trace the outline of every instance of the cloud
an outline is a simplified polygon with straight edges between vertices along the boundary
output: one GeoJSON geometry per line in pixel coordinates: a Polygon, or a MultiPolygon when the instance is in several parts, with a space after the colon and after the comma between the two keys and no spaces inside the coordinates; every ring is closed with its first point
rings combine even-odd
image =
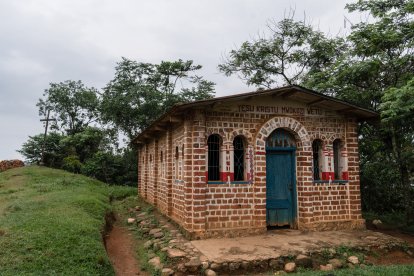
{"type": "Polygon", "coordinates": [[[289,9],[296,8],[296,14],[300,19],[306,10],[306,17],[323,30],[335,34],[342,27],[345,1],[317,0],[313,1],[267,0],[158,0],[146,1],[124,0],[117,1],[109,0],[26,0],[12,1],[0,0],[0,15],[2,22],[0,29],[2,40],[0,47],[0,122],[1,136],[0,159],[19,157],[15,152],[28,137],[43,131],[35,105],[50,82],[58,82],[70,79],[83,81],[86,85],[101,88],[113,77],[115,64],[122,56],[140,61],[157,63],[162,60],[191,59],[196,63],[204,66],[201,73],[204,77],[217,83],[217,95],[224,95],[252,90],[235,77],[227,78],[218,72],[217,67],[223,55],[265,29],[266,22],[270,19],[280,20],[289,9]]]}

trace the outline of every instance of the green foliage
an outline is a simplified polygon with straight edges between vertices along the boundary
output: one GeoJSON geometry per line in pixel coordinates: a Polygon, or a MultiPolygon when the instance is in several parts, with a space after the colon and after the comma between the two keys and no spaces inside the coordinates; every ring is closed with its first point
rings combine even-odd
{"type": "Polygon", "coordinates": [[[412,0],[359,0],[346,6],[349,11],[364,13],[368,19],[364,22],[353,24],[350,34],[344,37],[328,38],[322,33],[315,31],[303,22],[296,22],[290,17],[270,26],[271,37],[243,43],[240,49],[231,51],[227,61],[218,68],[227,75],[237,74],[250,85],[269,87],[281,83],[296,83],[357,104],[381,112],[382,121],[372,125],[362,122],[359,130],[361,165],[362,202],[365,209],[378,211],[403,210],[414,220],[413,184],[414,174],[414,108],[413,96],[414,85],[414,5],[412,0]]]}
{"type": "Polygon", "coordinates": [[[130,197],[136,200],[137,194],[137,190],[135,187],[121,186],[111,186],[109,187],[110,193],[110,197],[111,201],[114,200],[121,200],[130,197]]]}
{"type": "Polygon", "coordinates": [[[0,275],[114,275],[114,272],[106,254],[101,235],[104,225],[104,215],[112,209],[109,203],[109,190],[107,185],[83,176],[75,175],[63,171],[50,169],[42,167],[33,166],[9,170],[0,175],[0,184],[6,188],[15,190],[16,197],[12,198],[5,194],[0,194],[0,223],[1,227],[0,244],[0,275]],[[48,189],[39,189],[41,186],[48,189]]]}
{"type": "Polygon", "coordinates": [[[338,55],[343,51],[344,44],[341,38],[330,39],[321,32],[314,30],[310,25],[305,22],[293,20],[293,15],[278,22],[272,22],[268,27],[271,33],[270,37],[259,38],[251,42],[246,41],[241,45],[239,49],[232,50],[224,63],[219,65],[219,70],[228,76],[236,74],[249,85],[271,88],[272,86],[280,84],[297,84],[304,77],[304,73],[308,71],[315,73],[320,71],[324,67],[333,63],[338,55]]]}
{"type": "Polygon", "coordinates": [[[114,79],[110,81],[104,89],[102,96],[102,102],[100,106],[101,118],[104,123],[110,124],[116,129],[126,134],[130,140],[173,105],[177,103],[209,98],[213,96],[214,91],[213,88],[214,84],[195,74],[197,70],[201,69],[201,65],[193,65],[192,61],[186,61],[180,60],[171,62],[163,61],[159,64],[141,63],[123,58],[116,66],[114,79]]]}
{"type": "Polygon", "coordinates": [[[41,155],[42,151],[43,143],[45,143],[45,155],[44,162],[46,166],[50,167],[59,168],[61,167],[64,156],[63,150],[60,142],[63,137],[64,136],[56,132],[50,132],[46,138],[45,142],[43,134],[38,134],[34,136],[29,136],[29,139],[22,145],[22,149],[17,151],[24,156],[29,163],[36,164],[41,161],[41,155]]]}
{"type": "Polygon", "coordinates": [[[52,111],[52,117],[56,117],[57,121],[53,126],[58,129],[64,129],[69,134],[74,134],[81,131],[93,122],[97,121],[98,117],[98,109],[99,101],[97,96],[98,92],[95,88],[88,88],[80,81],[74,81],[68,80],[68,81],[57,83],[50,83],[50,88],[45,90],[43,95],[45,98],[38,101],[37,105],[39,109],[39,115],[44,116],[47,114],[47,110],[52,111]]]}
{"type": "Polygon", "coordinates": [[[64,158],[62,167],[63,169],[73,173],[79,173],[81,170],[82,164],[79,160],[79,157],[75,155],[71,155],[69,156],[64,158]]]}
{"type": "Polygon", "coordinates": [[[382,212],[378,213],[374,212],[364,212],[363,215],[366,220],[371,221],[378,219],[383,223],[383,227],[389,229],[396,229],[400,228],[404,226],[406,222],[406,218],[404,213],[402,212],[382,212]]]}
{"type": "Polygon", "coordinates": [[[382,103],[380,107],[382,112],[383,121],[390,122],[403,123],[407,131],[414,131],[414,124],[411,122],[414,122],[414,76],[407,84],[403,86],[398,88],[392,87],[385,91],[382,99],[382,103]]]}
{"type": "Polygon", "coordinates": [[[65,151],[69,155],[74,155],[78,156],[78,159],[83,163],[86,159],[90,158],[95,154],[101,150],[106,149],[110,147],[109,143],[110,143],[105,131],[101,130],[97,128],[88,127],[84,129],[84,130],[73,135],[69,135],[62,138],[60,142],[61,146],[65,151]]]}
{"type": "MultiPolygon", "coordinates": [[[[60,168],[75,173],[81,173],[95,178],[107,183],[134,186],[137,182],[137,176],[136,155],[133,149],[127,148],[119,153],[114,153],[111,149],[111,141],[106,132],[97,128],[87,127],[82,131],[72,135],[61,135],[52,131],[47,137],[45,153],[45,165],[51,167],[60,168]]],[[[30,137],[19,152],[31,163],[36,163],[40,161],[41,157],[41,150],[43,143],[43,135],[40,134],[33,137],[30,137]]]]}
{"type": "Polygon", "coordinates": [[[82,171],[83,174],[105,181],[107,183],[117,183],[119,182],[117,178],[123,176],[120,172],[122,169],[122,157],[114,154],[110,152],[103,152],[98,152],[91,158],[86,161],[82,171]]]}

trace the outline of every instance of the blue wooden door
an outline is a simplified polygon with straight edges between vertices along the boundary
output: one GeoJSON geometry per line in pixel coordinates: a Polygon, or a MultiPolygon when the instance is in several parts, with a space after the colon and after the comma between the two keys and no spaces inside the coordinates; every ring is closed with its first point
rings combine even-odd
{"type": "Polygon", "coordinates": [[[282,226],[289,225],[293,226],[296,218],[295,216],[296,212],[295,165],[295,150],[268,150],[266,156],[266,211],[267,215],[266,217],[268,226],[282,226]]]}

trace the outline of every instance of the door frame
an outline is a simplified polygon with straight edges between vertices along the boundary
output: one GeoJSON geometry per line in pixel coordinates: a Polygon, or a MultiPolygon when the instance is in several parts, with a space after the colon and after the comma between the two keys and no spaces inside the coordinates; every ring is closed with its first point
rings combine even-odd
{"type": "MultiPolygon", "coordinates": [[[[290,225],[290,228],[296,228],[297,224],[297,213],[298,215],[297,206],[297,186],[296,165],[297,165],[296,158],[296,152],[297,148],[295,147],[266,147],[266,159],[268,154],[269,153],[273,152],[277,152],[281,153],[284,152],[290,155],[291,155],[292,164],[291,165],[292,170],[291,175],[293,179],[292,187],[292,220],[289,225],[290,225]]],[[[268,183],[266,177],[266,215],[267,213],[267,189],[268,183]]],[[[267,218],[267,214],[266,216],[266,227],[268,222],[267,218]]],[[[267,161],[266,163],[266,174],[267,172],[267,161]]]]}

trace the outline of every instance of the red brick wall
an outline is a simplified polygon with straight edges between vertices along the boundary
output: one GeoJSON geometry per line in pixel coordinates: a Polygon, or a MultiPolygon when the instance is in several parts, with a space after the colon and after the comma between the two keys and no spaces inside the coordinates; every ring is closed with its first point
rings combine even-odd
{"type": "Polygon", "coordinates": [[[199,110],[189,114],[184,118],[184,122],[166,131],[163,135],[143,146],[140,150],[140,193],[145,199],[154,204],[158,204],[160,210],[174,219],[190,232],[196,235],[203,236],[221,235],[227,233],[262,231],[266,229],[266,161],[265,140],[276,128],[283,128],[294,134],[297,144],[296,156],[297,214],[297,228],[302,229],[333,229],[339,227],[361,227],[364,223],[361,216],[359,181],[359,167],[357,133],[357,121],[353,118],[346,118],[340,115],[323,117],[287,116],[269,114],[205,111],[199,110]],[[331,182],[317,183],[313,182],[312,163],[312,141],[316,139],[322,140],[325,151],[324,167],[326,175],[331,176],[333,172],[333,162],[332,145],[334,140],[340,138],[344,145],[340,153],[347,161],[343,170],[349,179],[346,183],[331,182]],[[209,184],[206,177],[207,167],[206,161],[207,139],[210,134],[219,134],[223,140],[221,170],[225,176],[222,184],[209,184]],[[248,144],[246,158],[248,175],[243,183],[227,183],[226,173],[232,173],[231,157],[233,149],[232,140],[238,135],[243,135],[248,144]],[[161,150],[166,159],[164,164],[154,164],[160,157],[161,150]],[[177,146],[179,154],[177,162],[175,158],[177,146]],[[151,155],[153,162],[149,162],[151,155]]]}

